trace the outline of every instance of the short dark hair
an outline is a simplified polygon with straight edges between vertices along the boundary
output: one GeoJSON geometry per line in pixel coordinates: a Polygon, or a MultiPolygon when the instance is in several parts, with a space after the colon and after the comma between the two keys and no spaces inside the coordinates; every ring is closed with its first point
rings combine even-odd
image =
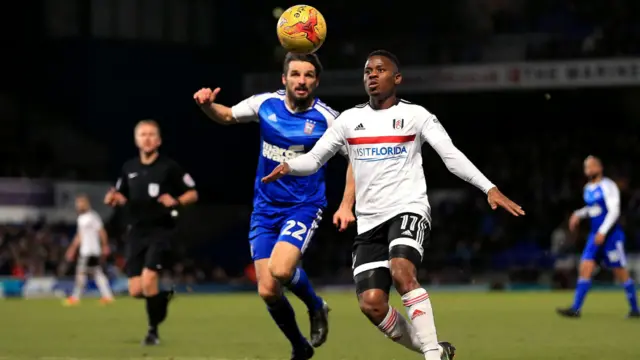
{"type": "Polygon", "coordinates": [[[376,50],[372,52],[368,55],[368,59],[374,56],[380,56],[385,57],[391,61],[395,66],[398,72],[400,71],[400,64],[398,59],[397,56],[390,52],[386,50],[380,49],[381,50],[376,50]]]}
{"type": "Polygon", "coordinates": [[[286,75],[289,69],[289,63],[293,61],[300,61],[307,62],[313,65],[315,69],[316,76],[318,76],[322,73],[323,69],[322,65],[317,55],[313,53],[309,54],[304,54],[292,53],[290,52],[286,54],[283,65],[283,73],[286,75]]]}

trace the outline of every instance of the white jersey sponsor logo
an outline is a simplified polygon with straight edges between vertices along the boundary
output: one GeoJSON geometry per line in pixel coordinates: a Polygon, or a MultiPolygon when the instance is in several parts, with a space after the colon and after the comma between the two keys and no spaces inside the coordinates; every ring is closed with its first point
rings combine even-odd
{"type": "Polygon", "coordinates": [[[297,146],[299,145],[292,146],[288,149],[284,149],[274,145],[270,144],[263,140],[262,156],[273,161],[281,163],[295,158],[303,154],[303,146],[297,146]]]}
{"type": "Polygon", "coordinates": [[[403,158],[407,156],[408,152],[407,147],[403,145],[404,146],[389,146],[367,147],[360,147],[356,149],[357,156],[354,160],[369,161],[377,161],[389,159],[403,158]]]}

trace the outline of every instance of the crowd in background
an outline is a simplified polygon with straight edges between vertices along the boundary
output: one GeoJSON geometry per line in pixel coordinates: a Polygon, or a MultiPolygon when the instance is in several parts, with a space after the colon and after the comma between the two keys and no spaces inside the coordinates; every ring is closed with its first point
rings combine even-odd
{"type": "MultiPolygon", "coordinates": [[[[367,53],[376,48],[387,48],[395,52],[406,65],[443,64],[460,64],[531,60],[543,60],[610,57],[636,55],[640,53],[640,15],[638,2],[631,0],[591,0],[587,1],[567,0],[456,0],[444,2],[435,1],[404,9],[400,7],[394,10],[402,13],[397,16],[390,16],[385,12],[368,12],[353,8],[349,3],[323,4],[323,10],[327,15],[329,26],[329,38],[332,43],[321,54],[333,58],[332,67],[347,68],[360,65],[367,53]],[[338,14],[357,12],[358,16],[348,16],[349,22],[343,22],[338,14]]],[[[265,19],[264,24],[265,43],[269,44],[270,24],[265,19]]],[[[276,46],[275,62],[279,63],[282,53],[276,46]]]]}
{"type": "MultiPolygon", "coordinates": [[[[582,206],[582,161],[591,143],[599,141],[599,136],[584,131],[572,140],[546,133],[545,143],[528,141],[526,137],[513,136],[491,144],[474,142],[471,134],[455,136],[456,142],[502,190],[525,207],[528,216],[517,220],[502,212],[492,212],[488,207],[483,194],[448,173],[432,151],[425,149],[427,179],[431,195],[448,188],[450,195],[433,201],[433,233],[424,261],[422,278],[434,283],[472,283],[499,274],[517,282],[537,282],[570,256],[574,261],[568,267],[575,271],[575,256],[580,252],[585,240],[588,223],[584,223],[579,234],[569,234],[566,221],[572,210],[582,206]]],[[[175,243],[179,249],[173,274],[179,282],[240,281],[246,278],[250,259],[247,241],[249,205],[224,206],[220,209],[210,210],[207,204],[201,204],[184,216],[195,219],[182,228],[182,237],[175,243]],[[220,222],[215,230],[194,231],[202,221],[195,218],[209,218],[209,222],[220,222]],[[220,211],[238,213],[233,219],[221,217],[220,211]]],[[[0,227],[0,275],[71,275],[74,268],[64,260],[64,252],[76,230],[72,226],[36,223],[0,227]]],[[[615,180],[621,189],[623,204],[621,221],[627,233],[627,251],[640,252],[640,188],[633,185],[638,175],[631,161],[640,155],[630,149],[640,149],[640,138],[634,134],[619,134],[599,155],[604,158],[607,174],[615,180]]],[[[321,227],[305,259],[305,265],[313,277],[327,283],[350,283],[350,252],[354,230],[340,235],[327,220],[321,227]]],[[[108,260],[115,275],[123,265],[122,229],[116,216],[106,221],[111,239],[113,254],[108,260]]]]}

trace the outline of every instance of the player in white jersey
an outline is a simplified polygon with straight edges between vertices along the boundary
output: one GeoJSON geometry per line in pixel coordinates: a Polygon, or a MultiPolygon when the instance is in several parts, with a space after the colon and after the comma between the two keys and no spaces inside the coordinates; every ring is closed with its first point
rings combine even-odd
{"type": "Polygon", "coordinates": [[[356,212],[358,232],[354,245],[353,258],[354,277],[361,310],[386,336],[410,349],[423,354],[426,360],[453,359],[455,349],[450,343],[442,342],[439,347],[429,294],[418,283],[416,274],[423,255],[423,247],[429,237],[431,217],[422,163],[421,146],[426,141],[435,149],[451,172],[485,192],[492,210],[501,206],[515,216],[524,215],[524,211],[500,192],[453,144],[449,136],[435,116],[422,107],[396,98],[396,88],[402,81],[396,56],[386,51],[376,51],[368,57],[364,71],[364,84],[370,98],[369,103],[346,110],[308,153],[282,164],[262,181],[271,182],[285,175],[305,176],[314,173],[343,146],[347,146],[356,186],[356,212]],[[411,324],[387,303],[392,282],[401,296],[411,324]]]}
{"type": "Polygon", "coordinates": [[[77,253],[79,253],[77,260],[75,286],[72,295],[64,301],[66,305],[74,305],[78,304],[86,286],[88,273],[93,275],[97,287],[101,295],[101,303],[106,304],[113,302],[113,295],[109,285],[109,281],[101,266],[101,258],[109,255],[108,237],[100,217],[95,211],[91,209],[90,201],[86,195],[78,195],[76,198],[76,209],[78,213],[77,226],[77,231],[72,243],[65,254],[68,261],[73,261],[77,253]]]}

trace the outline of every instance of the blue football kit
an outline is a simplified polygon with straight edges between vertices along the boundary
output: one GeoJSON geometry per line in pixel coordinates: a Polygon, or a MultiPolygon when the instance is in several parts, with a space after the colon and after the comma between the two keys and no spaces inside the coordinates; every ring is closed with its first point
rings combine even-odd
{"type": "MultiPolygon", "coordinates": [[[[280,164],[310,151],[318,140],[332,124],[339,114],[316,98],[310,107],[302,111],[295,111],[287,106],[285,100],[286,92],[282,90],[252,96],[232,107],[233,118],[239,122],[258,122],[260,126],[260,152],[255,180],[253,210],[251,218],[249,237],[253,261],[269,259],[277,242],[288,242],[304,253],[318,226],[327,203],[325,195],[325,167],[309,177],[287,176],[266,185],[260,180],[269,174],[280,164]]],[[[328,330],[328,306],[315,292],[305,272],[301,267],[297,267],[288,279],[276,279],[305,303],[309,311],[311,330],[311,345],[318,346],[326,341],[328,330]]],[[[285,295],[266,300],[269,313],[293,347],[292,358],[310,358],[313,354],[313,348],[299,330],[293,309],[285,295]]]]}
{"type": "MultiPolygon", "coordinates": [[[[600,181],[589,183],[584,187],[583,196],[586,206],[573,213],[580,218],[589,218],[591,227],[581,259],[583,261],[593,261],[600,262],[608,268],[626,268],[626,258],[624,246],[625,240],[625,235],[618,221],[621,212],[620,205],[620,192],[615,182],[604,176],[600,181]],[[605,241],[598,245],[595,240],[598,234],[605,234],[605,241]]],[[[562,315],[572,315],[579,314],[592,283],[591,278],[580,277],[577,283],[574,298],[574,302],[569,312],[561,311],[562,315]]],[[[631,310],[631,314],[640,315],[638,307],[636,291],[634,281],[631,277],[623,285],[631,310]]]]}
{"type": "Polygon", "coordinates": [[[294,245],[304,253],[318,226],[327,203],[325,193],[325,167],[309,177],[284,177],[272,183],[264,184],[260,180],[281,163],[294,158],[309,151],[337,117],[338,113],[316,98],[311,107],[303,111],[294,111],[288,108],[285,102],[285,90],[256,95],[244,100],[232,108],[234,118],[240,122],[249,122],[256,121],[260,123],[261,144],[254,188],[254,197],[249,236],[253,261],[269,258],[275,244],[281,240],[294,245]]]}
{"type": "Polygon", "coordinates": [[[625,240],[625,235],[621,227],[617,221],[620,214],[620,194],[617,186],[610,178],[604,178],[596,183],[590,183],[585,186],[583,196],[586,206],[578,211],[581,216],[590,218],[591,227],[582,256],[582,260],[589,260],[600,261],[608,267],[613,268],[625,267],[626,261],[624,246],[625,240]],[[606,234],[604,243],[600,245],[595,245],[595,238],[598,232],[606,234]]]}

